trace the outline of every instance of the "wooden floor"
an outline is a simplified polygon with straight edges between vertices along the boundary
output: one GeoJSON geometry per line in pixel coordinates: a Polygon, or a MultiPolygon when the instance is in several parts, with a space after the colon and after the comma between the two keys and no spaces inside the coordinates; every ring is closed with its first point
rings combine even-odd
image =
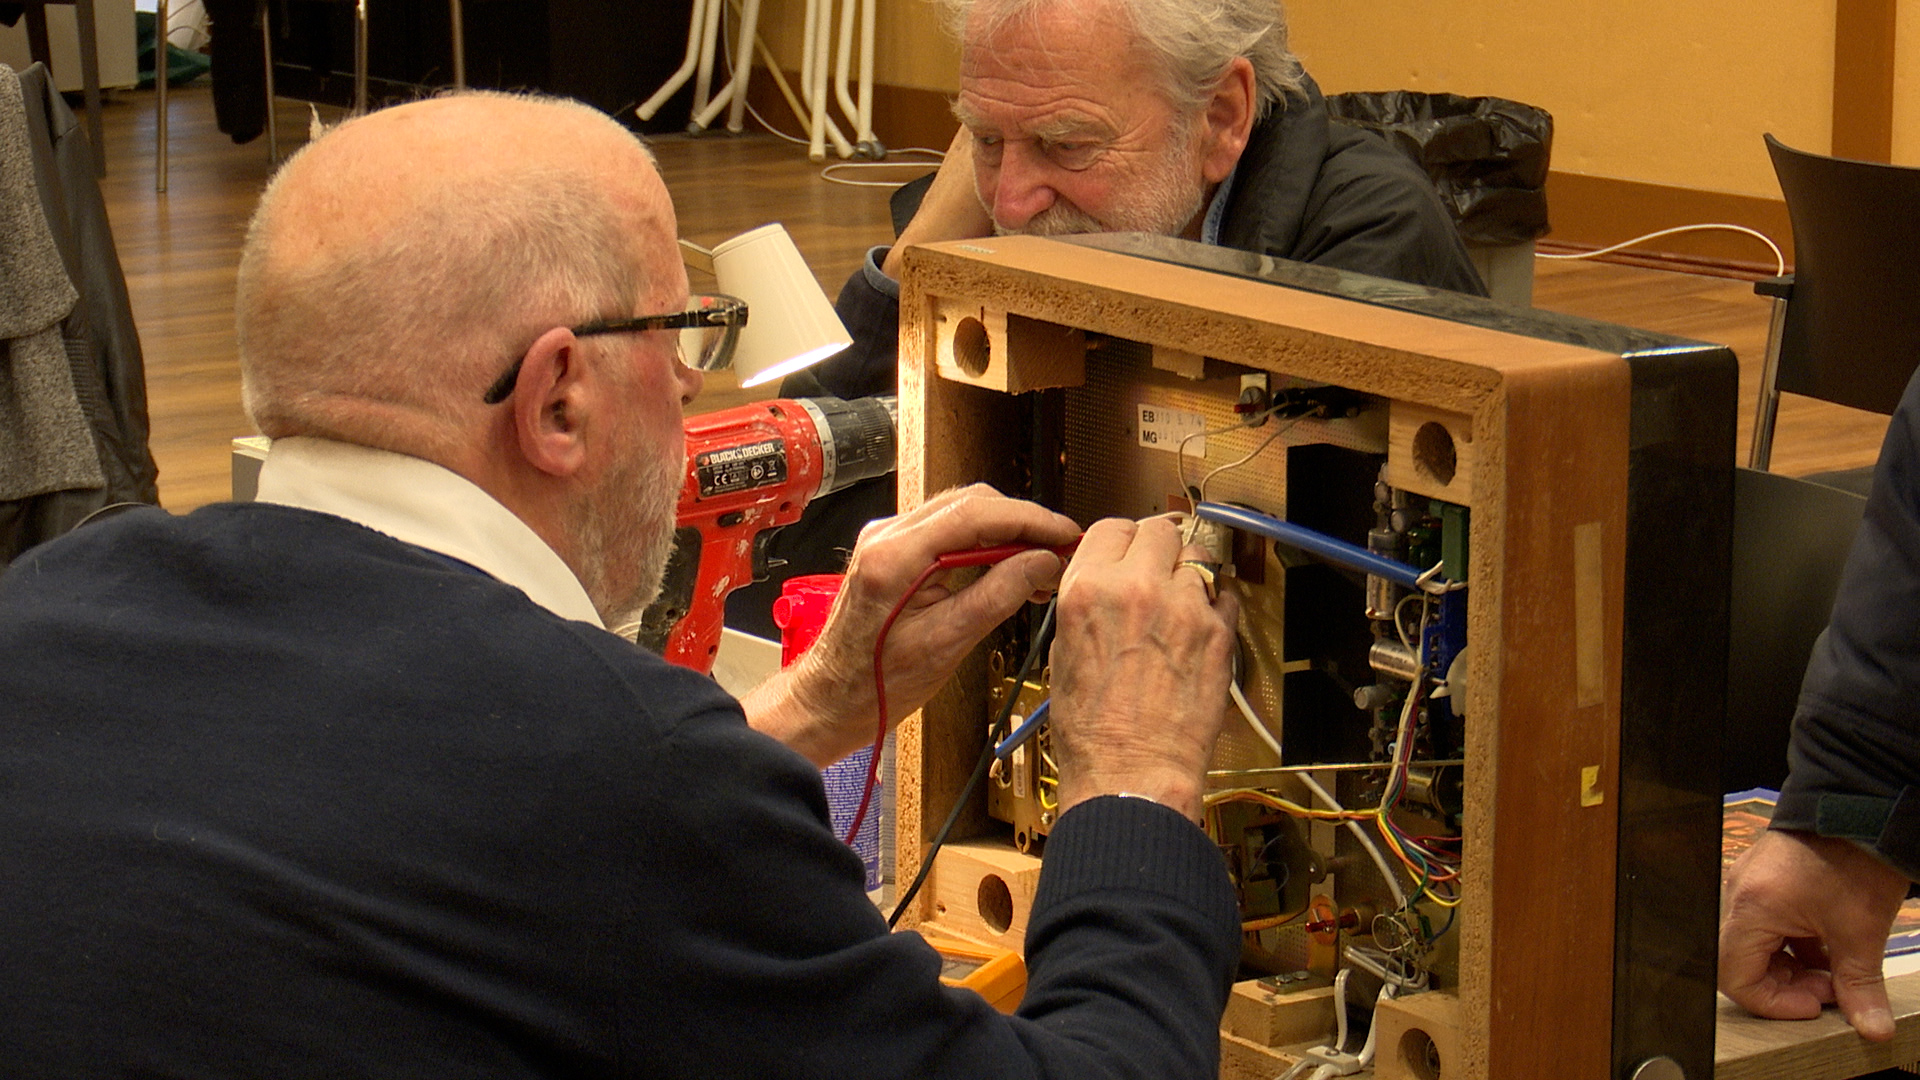
{"type": "MultiPolygon", "coordinates": [[[[169,113],[170,192],[155,194],[155,116],[152,92],[117,92],[105,109],[108,173],[103,186],[145,354],[155,452],[163,504],[178,512],[228,497],[229,440],[252,432],[240,407],[232,319],[234,269],[247,215],[270,170],[263,141],[237,147],[215,129],[210,93],[202,87],[174,92],[169,113]]],[[[768,221],[784,222],[830,295],[858,263],[867,247],[890,236],[885,189],[827,183],[800,149],[765,136],[670,137],[653,140],[686,238],[709,244],[768,221]]],[[[1769,310],[1745,282],[1590,262],[1541,262],[1537,266],[1536,303],[1543,308],[1731,345],[1742,360],[1742,461],[1769,310]]],[[[1795,398],[1782,405],[1774,458],[1775,470],[1797,474],[1872,463],[1886,418],[1795,398]]],[[[304,140],[309,107],[286,99],[277,104],[284,149],[304,140]]],[[[696,408],[720,407],[743,397],[717,378],[696,408]]]]}

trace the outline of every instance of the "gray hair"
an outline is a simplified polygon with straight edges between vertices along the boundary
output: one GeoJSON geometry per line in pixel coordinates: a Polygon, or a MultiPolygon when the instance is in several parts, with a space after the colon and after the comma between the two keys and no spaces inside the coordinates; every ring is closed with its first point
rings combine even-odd
{"type": "MultiPolygon", "coordinates": [[[[1302,93],[1304,72],[1297,58],[1289,51],[1287,25],[1282,0],[1102,0],[1130,20],[1138,43],[1162,59],[1161,74],[1169,103],[1182,114],[1197,112],[1205,103],[1234,58],[1247,57],[1256,75],[1256,115],[1263,118],[1285,95],[1302,93]]],[[[964,43],[967,21],[977,14],[986,18],[989,30],[1014,19],[1075,0],[939,0],[946,12],[949,33],[964,43]]]]}
{"type": "Polygon", "coordinates": [[[456,418],[473,410],[486,386],[548,328],[632,311],[642,288],[625,222],[607,196],[578,172],[533,164],[447,176],[417,192],[405,218],[384,234],[295,259],[279,257],[284,179],[298,156],[270,182],[248,228],[237,280],[236,311],[244,404],[255,425],[267,435],[314,434],[412,453],[430,453],[454,438],[456,418]]]}

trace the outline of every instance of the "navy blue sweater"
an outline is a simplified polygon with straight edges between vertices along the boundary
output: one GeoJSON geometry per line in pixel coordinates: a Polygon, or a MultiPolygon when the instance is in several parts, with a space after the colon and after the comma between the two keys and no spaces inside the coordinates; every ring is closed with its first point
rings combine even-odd
{"type": "Polygon", "coordinates": [[[863,892],[860,862],[831,834],[817,770],[746,726],[736,703],[707,679],[669,666],[599,629],[553,616],[509,586],[336,517],[258,504],[213,506],[180,519],[149,509],[99,523],[29,553],[0,584],[0,1054],[12,1069],[57,1076],[1203,1077],[1217,1069],[1217,1027],[1238,945],[1232,898],[1218,852],[1178,814],[1136,799],[1097,799],[1064,816],[1053,835],[1029,937],[1030,992],[1020,1017],[999,1017],[974,996],[937,985],[938,958],[915,934],[890,935],[863,892]]]}

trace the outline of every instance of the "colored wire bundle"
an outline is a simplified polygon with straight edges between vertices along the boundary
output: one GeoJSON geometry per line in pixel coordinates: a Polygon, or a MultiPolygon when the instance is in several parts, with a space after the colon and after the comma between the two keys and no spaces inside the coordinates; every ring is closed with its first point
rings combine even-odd
{"type": "MultiPolygon", "coordinates": [[[[1404,794],[1413,756],[1413,721],[1421,704],[1423,679],[1416,679],[1402,706],[1388,780],[1380,802],[1373,808],[1346,810],[1312,777],[1302,772],[1301,778],[1330,809],[1307,807],[1258,788],[1238,788],[1212,792],[1203,799],[1206,806],[1232,801],[1256,803],[1302,819],[1344,822],[1369,853],[1401,908],[1408,907],[1408,898],[1379,849],[1359,827],[1359,822],[1372,821],[1389,850],[1414,881],[1416,895],[1448,909],[1459,905],[1459,836],[1415,836],[1395,823],[1392,813],[1404,794]]],[[[1266,726],[1247,704],[1237,701],[1255,732],[1266,732],[1266,726]]],[[[1425,608],[1431,605],[1423,592],[1406,598],[1423,600],[1422,627],[1426,620],[1425,608]]],[[[1420,668],[1425,666],[1424,644],[1416,646],[1420,668]]],[[[1396,613],[1395,621],[1404,640],[1419,634],[1408,635],[1396,613]]]]}

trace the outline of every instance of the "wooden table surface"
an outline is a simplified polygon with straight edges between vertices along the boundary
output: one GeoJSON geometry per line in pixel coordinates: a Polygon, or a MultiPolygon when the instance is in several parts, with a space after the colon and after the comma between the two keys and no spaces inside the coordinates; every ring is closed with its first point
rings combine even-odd
{"type": "Polygon", "coordinates": [[[1815,1019],[1803,1021],[1772,1021],[1754,1017],[1722,995],[1719,1000],[1714,1080],[1842,1080],[1889,1068],[1913,1066],[1920,1061],[1920,970],[1888,979],[1887,987],[1896,1022],[1896,1038],[1885,1044],[1870,1043],[1858,1036],[1837,1009],[1829,1008],[1815,1019]]]}

